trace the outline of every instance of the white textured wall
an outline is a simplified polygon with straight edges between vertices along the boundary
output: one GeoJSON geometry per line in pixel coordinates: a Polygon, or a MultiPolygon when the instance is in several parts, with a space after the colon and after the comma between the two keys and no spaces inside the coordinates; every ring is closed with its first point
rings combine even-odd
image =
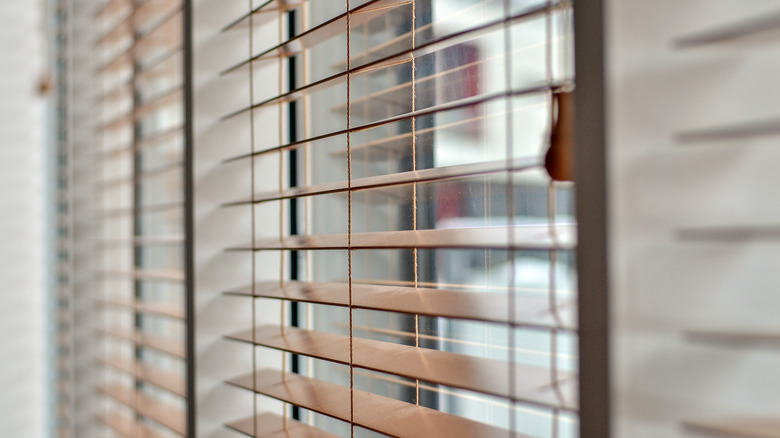
{"type": "MultiPolygon", "coordinates": [[[[615,438],[700,437],[689,424],[737,423],[744,418],[776,418],[780,401],[780,317],[780,272],[777,265],[780,258],[780,203],[776,202],[780,181],[779,164],[780,88],[776,85],[780,67],[780,38],[777,33],[780,4],[777,0],[736,1],[732,0],[607,0],[607,110],[611,255],[613,356],[615,438]],[[679,39],[774,17],[773,30],[745,38],[681,49],[679,39]],[[775,126],[760,135],[743,135],[738,128],[731,136],[687,141],[680,134],[717,129],[748,127],[757,122],[775,126]],[[728,335],[697,338],[691,333],[716,330],[739,335],[739,341],[729,342],[728,335]],[[767,334],[763,342],[749,342],[754,331],[767,334]],[[711,232],[719,227],[731,233],[711,232]]],[[[778,426],[761,436],[779,436],[778,426]]],[[[743,432],[727,436],[760,436],[743,432]]]]}
{"type": "MultiPolygon", "coordinates": [[[[223,424],[250,416],[253,408],[251,392],[225,385],[224,380],[252,371],[252,347],[223,339],[224,334],[246,329],[252,326],[250,301],[244,298],[226,297],[221,293],[231,288],[251,284],[252,261],[249,253],[225,252],[225,248],[251,240],[251,216],[248,208],[220,208],[222,202],[251,194],[250,161],[245,160],[229,165],[220,164],[222,159],[250,151],[250,126],[249,117],[236,117],[228,121],[220,121],[220,117],[249,104],[249,73],[247,69],[234,74],[220,75],[220,71],[248,57],[248,26],[222,33],[220,29],[250,9],[247,0],[194,0],[194,22],[193,49],[194,99],[195,269],[196,340],[197,438],[230,438],[243,436],[226,428],[223,424]]],[[[255,26],[256,52],[263,46],[278,43],[278,28],[273,20],[266,26],[255,26]]],[[[256,270],[259,278],[273,278],[279,273],[278,256],[273,259],[258,257],[256,270]]],[[[256,320],[278,324],[279,306],[258,301],[256,320]]],[[[278,135],[278,125],[258,120],[255,127],[256,143],[261,144],[264,135],[278,135]]],[[[264,351],[257,354],[257,367],[281,366],[281,357],[278,353],[264,351]]],[[[281,404],[266,397],[258,397],[257,410],[281,412],[281,404]]],[[[256,184],[276,182],[280,179],[274,168],[258,171],[256,184]]],[[[279,224],[258,218],[258,233],[278,233],[279,224]]],[[[271,79],[256,80],[256,84],[279,83],[273,67],[271,79]]],[[[257,86],[255,100],[261,92],[257,86]]]]}
{"type": "Polygon", "coordinates": [[[0,437],[43,437],[46,425],[45,395],[44,294],[46,283],[44,265],[45,182],[44,139],[44,101],[37,96],[37,85],[42,69],[41,3],[37,1],[0,0],[0,334],[0,437]]]}

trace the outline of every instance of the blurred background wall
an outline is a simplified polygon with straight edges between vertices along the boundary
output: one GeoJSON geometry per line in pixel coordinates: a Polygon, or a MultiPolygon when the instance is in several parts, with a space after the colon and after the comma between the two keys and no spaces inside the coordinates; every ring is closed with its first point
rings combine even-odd
{"type": "Polygon", "coordinates": [[[0,331],[3,335],[0,349],[0,437],[43,437],[47,427],[46,389],[45,306],[45,291],[47,286],[45,244],[46,202],[46,103],[39,90],[44,65],[43,4],[38,1],[0,0],[0,188],[0,299],[0,331]]]}

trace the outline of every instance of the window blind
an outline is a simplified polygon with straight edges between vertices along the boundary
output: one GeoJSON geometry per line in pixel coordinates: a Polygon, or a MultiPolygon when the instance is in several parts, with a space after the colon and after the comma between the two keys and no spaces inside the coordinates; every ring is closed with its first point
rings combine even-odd
{"type": "Polygon", "coordinates": [[[245,42],[245,59],[223,68],[222,77],[245,82],[245,104],[224,114],[221,124],[248,131],[245,152],[224,157],[221,165],[245,177],[245,189],[221,191],[222,209],[233,209],[247,227],[246,240],[225,242],[226,252],[250,259],[247,285],[224,288],[226,296],[245,300],[252,326],[224,337],[246,346],[253,368],[226,382],[252,395],[252,412],[238,412],[228,428],[249,436],[511,436],[564,437],[577,436],[577,386],[575,250],[577,245],[571,183],[551,181],[542,164],[555,122],[561,115],[553,95],[573,89],[571,2],[563,1],[381,0],[326,2],[248,1],[245,13],[224,24],[223,32],[245,42]],[[278,316],[267,316],[278,305],[278,316]]]}
{"type": "Polygon", "coordinates": [[[100,115],[95,131],[97,146],[93,153],[95,176],[93,180],[94,222],[99,237],[94,241],[96,282],[91,306],[96,314],[95,333],[97,344],[94,354],[95,367],[100,371],[96,389],[99,402],[95,409],[101,435],[131,437],[185,436],[187,432],[186,313],[184,249],[184,179],[183,100],[184,95],[183,44],[183,2],[176,0],[109,0],[92,9],[97,30],[95,38],[96,108],[100,115]]]}

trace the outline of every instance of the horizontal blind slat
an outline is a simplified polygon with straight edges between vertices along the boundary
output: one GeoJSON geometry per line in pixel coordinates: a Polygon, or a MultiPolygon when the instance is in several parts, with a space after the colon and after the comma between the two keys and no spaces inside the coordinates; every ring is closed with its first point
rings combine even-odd
{"type": "Polygon", "coordinates": [[[277,45],[262,51],[248,59],[222,72],[222,74],[227,74],[249,63],[270,57],[281,56],[288,57],[301,52],[304,48],[308,48],[344,32],[348,23],[353,28],[383,15],[389,10],[398,6],[411,4],[411,0],[370,0],[323,23],[305,31],[277,45]],[[350,15],[349,21],[346,16],[350,15]]]}
{"type": "Polygon", "coordinates": [[[140,82],[147,81],[151,79],[155,79],[167,75],[179,78],[183,73],[179,70],[182,68],[182,56],[183,47],[181,44],[177,44],[158,55],[154,56],[151,60],[143,63],[135,73],[136,80],[140,82]]]}
{"type": "Polygon", "coordinates": [[[574,391],[577,376],[559,371],[559,384],[565,395],[564,404],[559,401],[553,388],[550,371],[545,368],[515,363],[515,388],[509,388],[506,381],[494,377],[509,375],[509,364],[503,361],[405,345],[353,337],[352,341],[346,336],[287,327],[283,329],[277,326],[269,325],[227,336],[231,339],[347,365],[351,362],[355,367],[477,392],[536,405],[558,408],[571,411],[575,410],[574,391]],[[350,356],[350,345],[354,350],[350,356]]]}
{"type": "Polygon", "coordinates": [[[167,32],[178,37],[181,29],[181,19],[177,20],[176,17],[181,18],[181,9],[180,7],[167,17],[145,32],[136,38],[135,43],[122,50],[98,66],[96,70],[97,75],[112,71],[123,64],[123,61],[132,61],[143,57],[146,51],[152,49],[160,49],[158,40],[162,37],[164,42],[173,44],[170,49],[181,49],[180,38],[164,38],[169,35],[159,35],[160,33],[167,32]]]}
{"type": "Polygon", "coordinates": [[[370,122],[352,126],[348,129],[342,129],[325,133],[295,141],[258,150],[252,153],[237,156],[227,161],[261,155],[284,150],[294,149],[313,142],[361,131],[379,127],[416,118],[469,107],[501,99],[545,93],[561,93],[572,85],[566,82],[551,84],[541,83],[505,91],[486,94],[455,100],[414,111],[370,122]]]}
{"type": "MultiPolygon", "coordinates": [[[[300,3],[287,0],[267,0],[254,8],[250,11],[242,15],[227,25],[222,28],[221,32],[225,32],[247,22],[252,15],[259,15],[271,19],[278,18],[278,15],[270,13],[289,10],[299,7],[300,3]]],[[[257,25],[258,17],[253,17],[253,23],[257,25]]]]}
{"type": "Polygon", "coordinates": [[[132,80],[122,81],[118,83],[112,87],[105,90],[96,100],[98,102],[108,102],[122,98],[127,96],[132,93],[132,80]]]}
{"type": "Polygon", "coordinates": [[[173,44],[179,46],[181,39],[181,34],[183,23],[182,5],[178,5],[176,8],[159,20],[148,29],[146,29],[140,37],[136,39],[135,44],[132,50],[136,53],[136,58],[139,52],[143,53],[146,50],[159,50],[167,45],[173,44]]]}
{"type": "Polygon", "coordinates": [[[124,185],[142,181],[163,174],[177,170],[182,170],[184,163],[180,162],[174,162],[157,167],[136,172],[134,176],[130,175],[97,182],[96,185],[100,185],[99,190],[105,190],[124,185]]]}
{"type": "Polygon", "coordinates": [[[349,181],[341,181],[318,185],[291,188],[281,191],[258,193],[254,197],[225,204],[227,206],[242,205],[246,204],[336,193],[416,183],[423,183],[462,177],[481,175],[499,172],[526,170],[541,167],[541,158],[519,158],[511,161],[503,160],[425,169],[353,179],[349,181]]]}
{"type": "MultiPolygon", "coordinates": [[[[457,436],[502,438],[500,437],[532,438],[522,433],[511,433],[504,429],[423,407],[399,401],[359,390],[354,390],[354,423],[358,426],[391,436],[403,438],[449,438],[457,436]]],[[[293,374],[282,375],[281,371],[264,369],[257,372],[228,381],[230,384],[308,409],[346,422],[350,422],[350,388],[293,374]]]]}
{"type": "Polygon", "coordinates": [[[144,394],[136,390],[119,385],[112,385],[99,387],[99,390],[116,401],[133,409],[139,414],[160,424],[161,425],[182,436],[186,434],[186,423],[184,413],[175,407],[144,394]]]}
{"type": "Polygon", "coordinates": [[[168,139],[173,136],[182,133],[184,128],[182,124],[178,124],[143,134],[142,133],[138,139],[138,148],[142,148],[147,147],[151,144],[168,139]]]}
{"type": "MultiPolygon", "coordinates": [[[[573,330],[576,326],[575,318],[576,310],[575,305],[567,300],[561,300],[558,304],[558,311],[562,319],[563,325],[557,324],[550,311],[549,300],[546,296],[519,295],[517,290],[510,292],[517,294],[514,300],[515,308],[514,312],[508,311],[506,294],[481,291],[467,292],[456,290],[361,284],[353,281],[353,307],[361,309],[396,312],[426,316],[492,322],[505,324],[510,322],[510,315],[514,316],[513,323],[519,326],[548,329],[554,327],[560,330],[573,330]]],[[[349,283],[311,283],[296,281],[289,281],[280,286],[279,281],[268,281],[229,292],[227,294],[287,300],[291,301],[345,307],[349,304],[349,283]]]]}
{"type": "MultiPolygon", "coordinates": [[[[411,62],[413,57],[417,58],[437,52],[467,40],[475,38],[499,29],[508,22],[520,21],[534,17],[549,10],[562,7],[564,3],[560,2],[553,5],[541,7],[517,14],[507,19],[501,19],[461,31],[441,36],[427,42],[416,45],[414,49],[405,48],[399,51],[362,64],[352,64],[350,68],[343,66],[337,73],[253,104],[225,115],[221,120],[226,120],[246,112],[250,110],[281,102],[289,102],[301,99],[310,94],[343,83],[347,78],[354,79],[363,74],[372,73],[384,68],[395,66],[399,64],[411,62]]],[[[432,77],[439,77],[440,73],[435,75],[422,77],[416,80],[424,82],[432,77]]],[[[457,66],[442,73],[457,71],[461,66],[457,66]]]]}
{"type": "MultiPolygon", "coordinates": [[[[436,39],[426,42],[421,42],[412,50],[407,49],[389,56],[376,60],[359,64],[354,64],[349,73],[354,74],[367,71],[396,63],[402,58],[410,59],[409,54],[414,53],[416,57],[439,50],[439,45],[443,42],[458,40],[476,35],[490,30],[497,29],[506,24],[537,17],[559,9],[570,7],[570,2],[558,0],[552,3],[526,9],[511,16],[442,36],[436,39]]],[[[235,64],[221,72],[222,76],[234,72],[251,63],[278,59],[278,55],[269,57],[271,53],[276,52],[287,43],[284,42],[267,50],[235,64]]],[[[331,19],[331,21],[340,20],[341,27],[332,26],[329,21],[306,32],[313,34],[317,32],[317,28],[331,26],[327,31],[332,31],[346,29],[346,14],[331,19]]],[[[409,4],[408,0],[384,0],[392,3],[409,4]]],[[[346,75],[348,71],[343,71],[331,77],[334,78],[346,75]]],[[[353,10],[378,2],[375,0],[357,7],[353,10]]],[[[357,22],[356,14],[350,17],[350,22],[357,22]]],[[[296,39],[305,35],[299,34],[296,39]]]]}
{"type": "Polygon", "coordinates": [[[99,7],[95,14],[95,18],[99,18],[104,15],[115,13],[123,7],[131,5],[131,0],[107,0],[99,7]]]}
{"type": "Polygon", "coordinates": [[[104,247],[108,247],[116,245],[121,246],[126,245],[138,247],[151,246],[160,246],[179,245],[184,243],[184,237],[175,235],[171,236],[141,236],[125,238],[110,239],[99,241],[104,247]]]}
{"type": "Polygon", "coordinates": [[[128,309],[132,309],[139,313],[167,317],[182,320],[185,318],[184,311],[181,306],[163,303],[159,303],[139,301],[129,301],[117,299],[106,298],[97,300],[105,304],[128,309]]]}
{"type": "Polygon", "coordinates": [[[109,120],[97,127],[97,131],[109,131],[120,127],[125,124],[132,122],[137,118],[142,117],[160,108],[170,104],[177,103],[180,101],[183,95],[183,89],[177,85],[174,89],[165,91],[151,97],[146,101],[135,107],[131,110],[123,113],[109,120]]]}
{"type": "Polygon", "coordinates": [[[153,109],[171,102],[177,101],[181,99],[183,95],[183,88],[181,84],[173,86],[166,90],[157,93],[141,100],[136,110],[137,114],[146,114],[153,110],[153,109]]]}
{"type": "Polygon", "coordinates": [[[148,364],[141,363],[135,360],[121,357],[109,357],[101,359],[104,364],[114,369],[135,377],[145,382],[149,383],[166,390],[180,397],[186,397],[186,385],[183,378],[177,373],[160,369],[148,364]]]}
{"type": "Polygon", "coordinates": [[[174,0],[148,0],[137,6],[134,10],[121,20],[114,26],[97,39],[94,47],[98,47],[107,43],[115,42],[124,33],[131,35],[136,31],[138,26],[134,26],[137,22],[144,24],[154,20],[154,15],[161,16],[173,13],[174,10],[178,8],[178,2],[174,0]]]}
{"type": "Polygon", "coordinates": [[[136,209],[131,207],[125,208],[110,208],[96,210],[97,214],[102,216],[109,217],[129,215],[133,214],[137,212],[140,214],[146,214],[174,210],[183,208],[185,204],[178,202],[174,202],[170,203],[153,204],[140,206],[136,209]]]}
{"type": "Polygon", "coordinates": [[[282,238],[271,238],[259,239],[255,243],[229,248],[230,251],[275,250],[331,250],[366,249],[457,248],[551,250],[567,250],[576,248],[576,225],[569,224],[552,226],[542,225],[513,226],[513,242],[509,242],[508,227],[466,228],[434,229],[353,233],[350,247],[348,234],[310,235],[295,235],[282,238]]]}
{"type": "Polygon", "coordinates": [[[107,335],[122,340],[131,342],[139,346],[148,348],[180,358],[186,358],[186,352],[184,342],[177,340],[148,334],[136,331],[118,328],[108,328],[101,330],[107,335]]]}
{"type": "Polygon", "coordinates": [[[164,435],[137,420],[117,412],[112,412],[107,414],[98,415],[97,418],[116,432],[125,438],[165,438],[164,435]]]}
{"type": "Polygon", "coordinates": [[[118,270],[106,270],[101,272],[104,276],[109,278],[113,277],[120,278],[134,278],[140,280],[153,280],[166,281],[183,282],[185,279],[185,275],[183,271],[175,270],[153,270],[149,269],[143,270],[139,269],[139,270],[126,271],[118,270]]]}
{"type": "MultiPolygon", "coordinates": [[[[362,143],[353,140],[351,147],[352,159],[369,159],[374,158],[387,159],[391,157],[398,158],[397,154],[408,154],[411,148],[412,132],[406,132],[362,143]]],[[[527,109],[527,107],[513,108],[508,114],[505,110],[463,118],[453,122],[437,124],[428,128],[419,129],[415,130],[415,138],[420,142],[431,140],[436,133],[446,130],[477,122],[482,123],[512,114],[527,109]]],[[[264,152],[259,152],[254,154],[243,154],[224,159],[223,164],[229,163],[248,158],[254,155],[259,155],[264,152]]],[[[332,156],[346,156],[347,150],[344,148],[331,153],[332,156]]]]}
{"type": "Polygon", "coordinates": [[[332,434],[295,420],[288,418],[286,419],[275,414],[269,413],[262,413],[255,416],[226,424],[227,427],[254,438],[338,438],[338,435],[332,434]],[[256,434],[254,429],[257,428],[256,434]]]}
{"type": "Polygon", "coordinates": [[[152,78],[159,78],[167,75],[171,77],[176,77],[180,76],[180,72],[170,70],[175,70],[179,68],[178,64],[173,63],[181,59],[176,59],[176,55],[180,55],[181,51],[181,47],[176,47],[172,50],[170,50],[156,57],[151,61],[143,65],[135,72],[135,76],[119,82],[104,90],[96,100],[100,102],[110,101],[122,97],[122,94],[129,94],[133,91],[131,87],[135,81],[146,81],[152,78]],[[166,65],[170,63],[175,65],[166,65]]]}

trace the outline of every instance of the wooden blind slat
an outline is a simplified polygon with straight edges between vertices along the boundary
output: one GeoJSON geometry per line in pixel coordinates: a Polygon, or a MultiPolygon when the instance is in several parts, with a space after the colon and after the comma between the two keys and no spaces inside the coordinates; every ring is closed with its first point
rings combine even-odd
{"type": "MultiPolygon", "coordinates": [[[[466,37],[470,38],[480,33],[492,30],[511,22],[525,20],[544,15],[558,9],[569,7],[569,3],[565,1],[557,1],[552,3],[525,9],[510,17],[501,19],[453,33],[416,45],[415,49],[411,51],[408,48],[400,52],[370,62],[353,64],[352,74],[371,70],[395,63],[402,59],[410,59],[413,52],[417,57],[439,50],[442,42],[456,42],[466,37]]],[[[250,58],[239,62],[222,71],[222,75],[234,72],[253,62],[274,60],[281,56],[291,56],[299,53],[303,47],[310,48],[312,45],[343,32],[346,28],[346,14],[342,14],[291,39],[257,54],[250,58]],[[297,45],[294,50],[287,51],[283,50],[289,45],[297,45]],[[298,39],[308,39],[307,44],[299,43],[298,39]],[[318,33],[324,38],[318,39],[318,33]]],[[[381,15],[373,13],[412,3],[407,0],[375,0],[358,6],[352,10],[350,20],[351,27],[355,27],[359,24],[363,24],[381,15]],[[366,8],[366,13],[356,13],[359,8],[366,8]],[[386,3],[383,7],[379,3],[386,3]]],[[[342,76],[348,72],[344,71],[332,76],[333,80],[342,76]]],[[[357,53],[356,59],[360,59],[362,53],[357,53]]],[[[346,68],[346,64],[341,67],[346,68]]]]}
{"type": "Polygon", "coordinates": [[[285,328],[269,325],[251,330],[231,335],[227,338],[293,353],[347,365],[350,363],[350,344],[353,349],[353,364],[357,367],[447,386],[470,390],[516,401],[568,410],[575,410],[573,388],[576,384],[576,376],[560,372],[557,383],[565,394],[565,400],[559,400],[553,388],[550,371],[545,368],[519,364],[515,364],[515,388],[509,388],[506,381],[495,376],[509,376],[509,364],[504,361],[470,356],[442,351],[354,337],[351,345],[349,336],[344,336],[289,327],[285,328]]]}
{"type": "Polygon", "coordinates": [[[96,183],[96,184],[101,186],[98,190],[107,190],[119,186],[139,182],[157,176],[174,171],[180,171],[185,163],[178,162],[174,162],[151,169],[136,172],[135,176],[132,175],[119,177],[96,183]]]}
{"type": "Polygon", "coordinates": [[[186,434],[186,426],[185,416],[182,411],[136,390],[119,385],[113,385],[98,388],[105,394],[117,401],[133,409],[139,414],[154,421],[176,433],[182,436],[186,434]]]}
{"type": "Polygon", "coordinates": [[[135,77],[137,81],[142,82],[166,76],[180,78],[182,74],[181,68],[182,58],[182,53],[183,47],[180,45],[176,45],[140,65],[140,70],[136,71],[135,77]]]}
{"type": "Polygon", "coordinates": [[[185,318],[184,311],[181,306],[169,304],[138,301],[130,301],[106,298],[101,300],[100,301],[108,305],[131,309],[139,313],[162,316],[182,320],[185,318]]]}
{"type": "Polygon", "coordinates": [[[421,183],[509,171],[518,171],[539,168],[541,164],[539,158],[519,158],[511,161],[501,160],[427,169],[374,176],[354,179],[350,181],[340,181],[318,185],[290,188],[285,190],[260,193],[251,198],[224,204],[228,206],[239,205],[254,203],[336,193],[417,183],[421,183]]]}
{"type": "Polygon", "coordinates": [[[116,129],[134,121],[135,119],[151,113],[160,108],[173,103],[177,103],[182,99],[183,91],[180,85],[171,90],[167,90],[156,95],[150,98],[145,102],[135,107],[131,110],[113,118],[107,121],[97,128],[98,131],[107,131],[116,129]]]}
{"type": "MultiPolygon", "coordinates": [[[[558,311],[563,323],[558,325],[550,312],[549,299],[545,296],[524,295],[519,291],[513,291],[516,295],[514,301],[515,309],[512,313],[507,306],[507,298],[506,294],[477,290],[471,293],[458,290],[375,285],[353,283],[353,308],[395,312],[427,316],[502,323],[509,323],[510,315],[514,315],[514,325],[547,329],[554,327],[560,330],[573,330],[576,325],[575,317],[576,309],[572,302],[564,300],[559,303],[558,311]]],[[[227,294],[287,300],[291,301],[345,307],[349,304],[349,283],[311,283],[296,281],[290,281],[280,285],[278,281],[266,281],[232,291],[227,294]]]]}
{"type": "Polygon", "coordinates": [[[136,8],[135,12],[136,22],[145,25],[149,25],[156,26],[169,19],[179,11],[182,9],[181,0],[147,0],[136,8]]]}
{"type": "MultiPolygon", "coordinates": [[[[399,438],[419,438],[485,437],[498,438],[505,437],[532,438],[522,433],[511,433],[504,429],[426,408],[358,390],[354,390],[354,423],[361,427],[399,438]]],[[[282,375],[279,370],[260,370],[256,373],[247,375],[228,381],[228,383],[347,422],[350,422],[350,388],[293,374],[282,375]]]]}
{"type": "Polygon", "coordinates": [[[173,210],[183,208],[183,204],[178,202],[169,203],[153,204],[144,206],[140,206],[137,210],[132,208],[120,208],[100,209],[96,211],[97,214],[107,218],[110,217],[119,217],[133,214],[136,210],[140,214],[158,213],[160,212],[173,210]]]}
{"type": "Polygon", "coordinates": [[[184,243],[184,236],[138,236],[134,238],[104,240],[100,241],[105,247],[115,246],[113,245],[125,246],[125,245],[138,247],[151,246],[160,246],[179,245],[184,243]]]}
{"type": "Polygon", "coordinates": [[[98,102],[105,102],[124,97],[123,94],[130,94],[132,91],[132,86],[135,81],[143,82],[148,80],[162,77],[166,75],[172,78],[176,78],[182,75],[179,70],[181,59],[175,55],[180,55],[181,51],[181,47],[175,47],[174,49],[156,57],[151,61],[141,66],[139,70],[135,72],[135,77],[120,81],[104,91],[97,99],[98,102]]]}
{"type": "Polygon", "coordinates": [[[131,81],[122,81],[110,88],[109,88],[102,93],[96,100],[99,102],[108,102],[116,100],[131,95],[132,91],[131,87],[132,83],[131,81]]]}
{"type": "Polygon", "coordinates": [[[144,148],[161,141],[169,140],[170,138],[182,133],[183,125],[178,124],[145,133],[139,136],[137,148],[144,148]]]}
{"type": "Polygon", "coordinates": [[[145,347],[180,358],[186,358],[185,346],[182,341],[162,337],[136,331],[117,328],[107,328],[102,331],[107,335],[122,340],[128,341],[142,347],[145,347]]]}
{"type": "MultiPolygon", "coordinates": [[[[351,145],[352,159],[370,159],[378,161],[382,161],[399,158],[399,155],[408,155],[411,148],[412,137],[411,132],[407,132],[363,143],[353,141],[351,145]]],[[[483,123],[503,117],[507,118],[507,112],[499,111],[493,113],[462,118],[456,121],[444,124],[438,124],[427,128],[415,130],[415,136],[419,144],[432,140],[436,133],[474,123],[483,123]]],[[[261,154],[261,152],[254,154],[246,154],[225,158],[222,163],[229,163],[261,154]]],[[[346,156],[347,150],[344,148],[330,153],[333,156],[346,156]]],[[[519,109],[513,109],[513,113],[519,109]]]]}
{"type": "Polygon", "coordinates": [[[252,23],[256,25],[267,20],[278,18],[278,15],[270,13],[293,9],[299,6],[300,2],[285,0],[267,0],[236,19],[224,27],[223,26],[222,33],[239,26],[243,24],[248,24],[250,16],[256,15],[264,18],[253,17],[252,23]]]}
{"type": "Polygon", "coordinates": [[[132,63],[144,57],[148,50],[158,50],[169,44],[169,50],[180,49],[181,45],[180,41],[181,25],[181,10],[179,8],[175,11],[138,37],[135,45],[131,45],[123,50],[118,50],[118,53],[106,61],[97,68],[97,73],[100,74],[112,71],[124,64],[132,63]],[[160,45],[160,40],[167,44],[160,45]]]}
{"type": "Polygon", "coordinates": [[[183,282],[185,278],[183,271],[173,270],[168,271],[160,270],[136,270],[130,271],[110,270],[106,270],[101,273],[107,277],[128,278],[135,278],[139,280],[147,280],[154,281],[152,280],[166,281],[183,282]]]}
{"type": "MultiPolygon", "coordinates": [[[[352,160],[371,160],[375,162],[381,162],[391,160],[397,160],[409,154],[411,148],[412,136],[411,131],[362,143],[352,141],[350,150],[352,160]]],[[[477,127],[481,125],[507,117],[507,113],[502,111],[481,115],[463,118],[449,123],[437,124],[429,128],[417,129],[414,134],[417,144],[426,144],[426,142],[433,142],[436,135],[443,134],[448,130],[459,129],[468,129],[472,126],[477,127]]],[[[331,152],[330,156],[339,156],[344,157],[348,154],[346,148],[331,152]]],[[[524,108],[515,108],[511,110],[512,114],[520,111],[524,108]]]]}
{"type": "Polygon", "coordinates": [[[144,33],[142,37],[137,40],[134,49],[137,58],[144,58],[138,55],[154,50],[158,51],[176,47],[180,47],[183,22],[182,8],[180,6],[144,33]]]}
{"type": "Polygon", "coordinates": [[[153,429],[137,420],[117,412],[112,412],[105,415],[98,415],[97,418],[116,432],[125,438],[165,438],[163,434],[153,429]]]}
{"type": "Polygon", "coordinates": [[[513,226],[514,241],[510,243],[508,227],[440,229],[413,230],[361,233],[353,233],[350,246],[349,235],[343,234],[287,236],[281,239],[277,238],[260,239],[253,244],[229,248],[232,251],[275,250],[328,250],[369,249],[452,248],[513,249],[561,250],[574,249],[576,245],[576,225],[567,224],[551,227],[544,225],[513,226]]]}
{"type": "Polygon", "coordinates": [[[227,427],[254,438],[338,438],[338,435],[332,434],[289,418],[285,420],[284,418],[272,413],[262,413],[255,416],[226,424],[227,427]]]}
{"type": "Polygon", "coordinates": [[[136,113],[137,116],[149,113],[160,107],[172,102],[178,102],[182,97],[183,93],[182,84],[178,84],[166,90],[141,100],[140,105],[137,106],[136,113]]]}
{"type": "Polygon", "coordinates": [[[242,62],[224,71],[223,74],[231,72],[251,62],[282,56],[289,57],[301,52],[305,48],[309,48],[344,32],[349,21],[350,27],[356,27],[384,15],[394,8],[404,5],[411,4],[411,0],[370,0],[358,6],[302,33],[277,45],[262,51],[248,60],[242,62]],[[346,20],[349,13],[350,19],[346,20]]]}
{"type": "MultiPolygon", "coordinates": [[[[345,81],[348,77],[353,80],[363,74],[372,73],[384,68],[395,66],[401,63],[411,62],[413,56],[417,58],[442,50],[444,47],[456,45],[466,39],[472,39],[499,29],[506,24],[507,19],[500,19],[486,24],[461,31],[440,36],[424,43],[416,45],[413,49],[408,47],[371,61],[363,63],[352,63],[349,70],[345,64],[337,68],[338,72],[334,74],[311,83],[301,85],[297,88],[277,95],[238,110],[224,116],[223,119],[227,119],[250,110],[277,103],[295,101],[315,92],[337,85],[345,81]]],[[[539,7],[517,14],[508,20],[513,22],[520,20],[532,18],[555,8],[561,7],[560,3],[552,5],[539,7]]],[[[458,66],[429,77],[438,77],[442,74],[455,71],[464,66],[458,66]]],[[[232,69],[236,69],[243,64],[239,64],[232,69]]],[[[349,57],[352,61],[355,56],[349,57]]],[[[362,51],[359,55],[367,53],[362,51]]],[[[404,84],[411,85],[409,81],[404,84]]]]}
{"type": "Polygon", "coordinates": [[[181,375],[173,372],[159,369],[151,365],[139,362],[136,360],[118,357],[109,357],[101,359],[102,362],[112,368],[135,377],[145,382],[149,383],[166,390],[180,397],[186,397],[186,384],[181,375]]]}
{"type": "Polygon", "coordinates": [[[343,136],[350,132],[358,132],[416,118],[459,109],[466,108],[502,99],[521,96],[526,96],[544,93],[558,93],[572,84],[566,82],[551,84],[541,83],[503,92],[485,94],[451,101],[383,119],[352,126],[348,129],[337,130],[291,142],[257,150],[255,152],[226,159],[225,161],[229,161],[286,150],[294,149],[318,141],[339,136],[343,136]]]}
{"type": "Polygon", "coordinates": [[[116,13],[121,10],[122,7],[127,7],[131,4],[131,0],[107,0],[98,9],[95,15],[95,18],[98,18],[102,16],[111,14],[116,13]]]}

